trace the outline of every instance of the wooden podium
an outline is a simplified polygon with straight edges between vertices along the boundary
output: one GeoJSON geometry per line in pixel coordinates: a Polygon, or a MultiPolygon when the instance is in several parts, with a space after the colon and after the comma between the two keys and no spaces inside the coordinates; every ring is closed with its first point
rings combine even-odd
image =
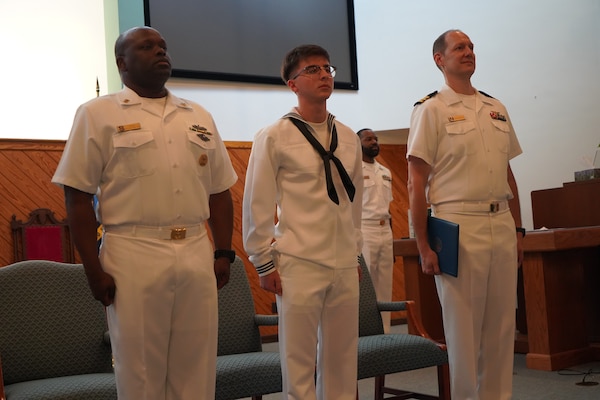
{"type": "MultiPolygon", "coordinates": [[[[600,295],[596,292],[600,279],[600,226],[590,227],[558,229],[528,232],[524,240],[525,256],[523,265],[524,297],[526,306],[527,335],[520,335],[520,346],[527,349],[526,362],[529,368],[543,370],[556,370],[591,361],[600,359],[600,295]]],[[[406,298],[416,302],[418,315],[425,329],[438,341],[445,341],[440,306],[433,277],[423,274],[418,263],[418,253],[415,239],[394,240],[394,254],[403,257],[404,265],[406,298]]]]}
{"type": "Polygon", "coordinates": [[[600,284],[600,178],[564,183],[562,187],[533,191],[531,195],[534,229],[554,228],[547,232],[541,231],[530,241],[525,242],[526,257],[523,271],[529,350],[527,357],[527,366],[536,369],[555,370],[590,360],[600,359],[600,296],[597,289],[600,284]],[[545,301],[540,303],[540,294],[545,296],[545,301]],[[546,335],[542,335],[541,329],[549,330],[546,335]]]}
{"type": "MultiPolygon", "coordinates": [[[[587,181],[567,183],[561,188],[532,192],[534,228],[555,228],[528,232],[524,240],[525,259],[522,267],[523,281],[523,290],[519,299],[520,310],[525,310],[526,325],[522,329],[527,335],[520,335],[515,347],[525,349],[527,366],[532,369],[556,370],[595,360],[600,360],[600,295],[597,289],[600,285],[600,179],[587,181]]],[[[437,340],[444,340],[441,311],[433,277],[424,275],[418,263],[418,252],[415,239],[400,239],[394,241],[394,255],[403,257],[404,264],[406,299],[415,300],[423,326],[437,340]]]]}
{"type": "Polygon", "coordinates": [[[566,228],[590,226],[596,226],[600,225],[600,179],[592,179],[590,180],[564,183],[563,187],[534,191],[531,192],[532,209],[534,229],[539,229],[543,227],[550,228],[566,228]]]}
{"type": "Polygon", "coordinates": [[[591,227],[569,228],[530,232],[524,240],[525,256],[522,268],[526,309],[528,352],[526,356],[526,363],[529,368],[549,371],[556,370],[600,359],[600,296],[597,291],[600,280],[600,226],[591,227]]]}

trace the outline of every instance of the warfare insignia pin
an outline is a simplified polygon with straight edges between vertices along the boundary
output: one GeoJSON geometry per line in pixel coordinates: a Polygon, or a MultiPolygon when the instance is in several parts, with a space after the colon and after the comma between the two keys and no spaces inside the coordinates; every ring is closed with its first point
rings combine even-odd
{"type": "Polygon", "coordinates": [[[205,127],[195,124],[189,128],[191,131],[198,132],[197,135],[201,140],[205,141],[205,142],[210,140],[209,136],[212,136],[212,133],[208,131],[205,127]]]}

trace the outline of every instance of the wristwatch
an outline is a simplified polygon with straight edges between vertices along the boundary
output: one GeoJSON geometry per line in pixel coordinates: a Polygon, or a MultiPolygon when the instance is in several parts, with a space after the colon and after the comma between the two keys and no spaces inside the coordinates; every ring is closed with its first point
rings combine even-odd
{"type": "Polygon", "coordinates": [[[520,232],[521,233],[524,238],[526,234],[526,229],[521,227],[516,227],[516,232],[520,232]]]}
{"type": "Polygon", "coordinates": [[[233,250],[218,249],[214,251],[214,259],[217,259],[223,257],[228,258],[228,259],[232,264],[235,260],[236,254],[234,250],[233,250]]]}

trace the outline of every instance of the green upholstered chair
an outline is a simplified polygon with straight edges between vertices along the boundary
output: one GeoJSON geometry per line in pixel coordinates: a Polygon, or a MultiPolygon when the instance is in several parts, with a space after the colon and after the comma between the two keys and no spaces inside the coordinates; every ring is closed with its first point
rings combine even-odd
{"type": "Polygon", "coordinates": [[[103,306],[92,297],[82,265],[40,260],[30,260],[16,263],[0,268],[0,375],[0,399],[4,393],[7,400],[117,400],[110,345],[105,340],[107,325],[103,306]]]}
{"type": "Polygon", "coordinates": [[[358,359],[358,379],[370,378],[375,377],[375,400],[382,400],[387,393],[394,397],[385,397],[386,400],[397,399],[450,399],[449,374],[447,353],[443,344],[437,343],[430,339],[413,313],[414,302],[408,301],[382,303],[377,301],[374,287],[365,263],[361,256],[362,277],[360,285],[359,328],[358,359]],[[385,375],[424,368],[437,366],[439,397],[411,392],[395,388],[385,387],[385,375]],[[380,311],[401,311],[406,309],[409,325],[411,324],[420,335],[404,334],[384,334],[380,311]]]}
{"type": "Polygon", "coordinates": [[[228,400],[244,398],[261,399],[262,395],[281,392],[282,384],[279,352],[263,352],[259,325],[277,325],[277,315],[256,315],[253,298],[243,261],[237,256],[236,260],[232,263],[229,283],[219,290],[219,327],[216,390],[215,400],[228,400]]]}

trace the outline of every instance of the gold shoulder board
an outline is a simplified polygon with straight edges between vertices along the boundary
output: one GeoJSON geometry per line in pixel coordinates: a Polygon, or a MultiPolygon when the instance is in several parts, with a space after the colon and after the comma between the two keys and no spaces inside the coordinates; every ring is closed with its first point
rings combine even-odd
{"type": "Polygon", "coordinates": [[[421,99],[414,104],[414,106],[416,106],[423,103],[429,99],[435,96],[438,92],[436,91],[434,91],[421,99]]]}

